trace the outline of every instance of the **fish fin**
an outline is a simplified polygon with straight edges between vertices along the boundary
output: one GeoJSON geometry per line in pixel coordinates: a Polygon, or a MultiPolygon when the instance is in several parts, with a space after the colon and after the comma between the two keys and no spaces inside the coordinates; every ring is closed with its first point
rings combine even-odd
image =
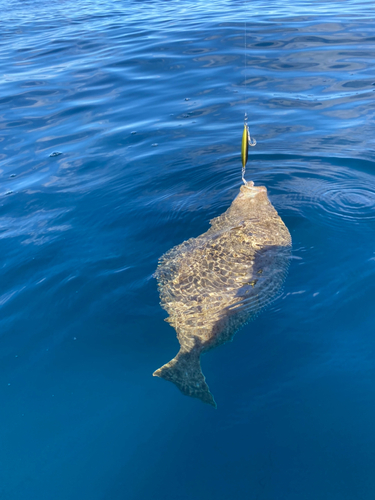
{"type": "Polygon", "coordinates": [[[153,373],[153,376],[156,376],[172,382],[178,387],[183,394],[197,398],[210,405],[217,407],[216,403],[205,380],[205,378],[201,370],[200,361],[200,351],[194,348],[190,351],[186,351],[180,350],[176,357],[153,373]]]}

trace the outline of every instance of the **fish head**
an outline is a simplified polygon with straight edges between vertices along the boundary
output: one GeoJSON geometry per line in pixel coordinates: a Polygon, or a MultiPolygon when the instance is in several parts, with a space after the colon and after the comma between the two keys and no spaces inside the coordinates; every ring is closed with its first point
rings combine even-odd
{"type": "Polygon", "coordinates": [[[240,187],[240,192],[234,201],[232,205],[233,210],[240,211],[239,216],[243,217],[242,211],[244,210],[247,215],[249,210],[253,211],[254,210],[260,211],[267,210],[270,205],[267,194],[267,189],[263,186],[254,186],[254,183],[251,181],[240,187]]]}
{"type": "Polygon", "coordinates": [[[266,187],[262,186],[254,186],[254,183],[255,182],[251,181],[246,183],[246,184],[241,186],[240,191],[239,198],[243,200],[247,199],[262,198],[267,199],[267,191],[266,187]]]}

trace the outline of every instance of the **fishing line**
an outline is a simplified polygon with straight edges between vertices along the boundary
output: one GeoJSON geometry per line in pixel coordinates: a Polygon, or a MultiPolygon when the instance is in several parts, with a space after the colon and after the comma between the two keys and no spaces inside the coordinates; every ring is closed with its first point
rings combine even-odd
{"type": "Polygon", "coordinates": [[[244,0],[245,14],[245,69],[245,92],[244,105],[245,109],[244,114],[244,130],[242,140],[242,146],[241,150],[242,160],[242,180],[245,185],[247,184],[245,177],[246,165],[248,157],[248,146],[256,146],[256,140],[251,138],[247,122],[248,118],[247,111],[247,87],[246,83],[247,77],[247,17],[246,19],[247,11],[247,0],[244,0]]]}

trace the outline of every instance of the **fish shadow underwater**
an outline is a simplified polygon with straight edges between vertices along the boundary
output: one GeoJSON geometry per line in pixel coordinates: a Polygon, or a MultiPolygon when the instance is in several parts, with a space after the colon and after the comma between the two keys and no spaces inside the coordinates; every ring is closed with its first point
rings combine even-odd
{"type": "Polygon", "coordinates": [[[166,321],[174,327],[181,347],[175,358],[154,372],[154,376],[173,382],[183,394],[200,399],[216,408],[216,404],[203,375],[200,364],[200,355],[231,340],[236,332],[249,321],[255,318],[264,307],[277,298],[286,276],[290,260],[291,244],[290,233],[267,197],[267,189],[250,182],[240,188],[240,192],[226,212],[211,221],[209,230],[196,238],[192,238],[173,248],[161,257],[155,275],[157,279],[161,306],[170,314],[166,321]]]}

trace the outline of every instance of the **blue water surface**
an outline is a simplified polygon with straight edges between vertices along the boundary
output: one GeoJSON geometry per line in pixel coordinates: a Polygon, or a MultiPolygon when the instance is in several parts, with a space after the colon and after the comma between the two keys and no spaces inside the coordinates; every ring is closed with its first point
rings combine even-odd
{"type": "Polygon", "coordinates": [[[3,0],[0,23],[0,500],[373,500],[375,496],[375,132],[375,11],[373,3],[353,0],[323,2],[199,0],[141,1],[3,0]],[[174,330],[165,322],[153,274],[159,257],[173,246],[208,229],[209,220],[227,210],[241,183],[240,144],[245,110],[258,145],[250,150],[246,178],[267,187],[270,199],[293,235],[293,253],[283,295],[230,343],[203,356],[202,367],[219,409],[182,395],[174,385],[153,377],[152,372],[175,356],[179,348],[174,330]]]}

